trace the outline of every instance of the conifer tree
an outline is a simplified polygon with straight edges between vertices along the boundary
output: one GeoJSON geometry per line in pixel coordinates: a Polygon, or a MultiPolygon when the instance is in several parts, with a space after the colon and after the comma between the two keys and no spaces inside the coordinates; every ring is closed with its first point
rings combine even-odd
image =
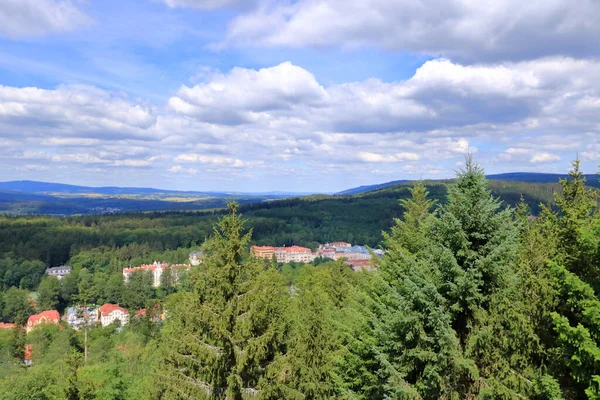
{"type": "Polygon", "coordinates": [[[380,300],[384,305],[377,333],[382,360],[379,375],[386,377],[385,396],[392,398],[449,398],[465,392],[463,388],[466,377],[476,373],[473,364],[463,358],[452,322],[446,299],[439,293],[440,277],[439,268],[432,256],[438,249],[433,241],[432,229],[437,220],[431,210],[433,202],[427,199],[427,192],[419,182],[411,191],[412,197],[402,203],[405,211],[402,219],[398,219],[390,235],[384,235],[386,252],[380,266],[380,272],[387,289],[383,286],[380,300]]]}
{"type": "Polygon", "coordinates": [[[586,180],[580,168],[580,161],[577,159],[572,162],[572,168],[569,172],[569,177],[560,180],[562,191],[556,195],[556,203],[558,207],[558,216],[556,220],[558,232],[560,239],[558,243],[558,255],[557,260],[570,270],[592,285],[596,290],[600,292],[600,271],[598,270],[597,253],[600,242],[597,235],[600,233],[599,224],[594,223],[598,218],[593,218],[597,212],[597,196],[595,192],[585,186],[586,180]]]}
{"type": "Polygon", "coordinates": [[[442,208],[440,218],[435,227],[434,240],[442,245],[437,255],[444,285],[441,292],[450,302],[450,306],[454,314],[453,325],[463,344],[474,322],[476,311],[482,307],[486,307],[491,294],[504,286],[514,267],[518,245],[518,232],[512,218],[512,211],[508,208],[502,209],[502,201],[492,197],[482,168],[468,156],[464,169],[459,171],[454,182],[449,185],[447,204],[442,208]]]}
{"type": "Polygon", "coordinates": [[[205,256],[202,270],[193,293],[185,293],[174,296],[167,312],[168,316],[164,334],[164,367],[158,372],[164,384],[162,398],[197,398],[236,399],[261,397],[261,389],[267,370],[282,350],[285,328],[283,316],[286,305],[283,282],[280,277],[265,269],[264,263],[246,257],[250,233],[244,233],[244,222],[238,211],[238,204],[230,203],[228,215],[222,218],[214,228],[214,236],[206,242],[204,248],[205,256]]]}

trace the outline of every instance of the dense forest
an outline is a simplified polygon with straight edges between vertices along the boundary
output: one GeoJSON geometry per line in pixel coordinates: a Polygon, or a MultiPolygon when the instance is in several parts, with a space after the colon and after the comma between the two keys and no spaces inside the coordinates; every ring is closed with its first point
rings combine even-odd
{"type": "Polygon", "coordinates": [[[554,184],[527,184],[487,181],[483,169],[469,159],[453,181],[401,184],[353,196],[313,197],[239,206],[232,202],[224,212],[178,212],[70,217],[3,217],[0,221],[0,283],[3,293],[0,311],[3,321],[21,325],[35,310],[62,309],[74,304],[118,303],[133,311],[144,307],[148,312],[121,328],[118,324],[75,332],[65,324],[41,326],[26,335],[23,329],[0,330],[0,399],[573,399],[600,399],[600,215],[597,192],[587,186],[576,160],[568,178],[554,184]],[[342,260],[304,265],[281,265],[249,256],[249,244],[301,244],[311,246],[335,239],[384,248],[383,259],[373,258],[374,271],[353,272],[342,260]],[[189,250],[204,250],[204,262],[176,283],[167,281],[153,289],[148,274],[136,273],[128,283],[122,282],[122,267],[160,259],[175,263],[186,261],[189,250]],[[46,266],[68,262],[74,271],[62,280],[43,276],[46,266]],[[32,366],[22,365],[26,344],[32,346],[32,366]],[[154,318],[164,311],[165,321],[154,318]]]}

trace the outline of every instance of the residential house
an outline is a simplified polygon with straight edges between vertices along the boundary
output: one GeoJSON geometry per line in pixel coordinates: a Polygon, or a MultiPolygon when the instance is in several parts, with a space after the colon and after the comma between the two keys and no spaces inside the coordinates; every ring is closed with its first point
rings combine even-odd
{"type": "Polygon", "coordinates": [[[26,329],[27,334],[35,327],[41,324],[59,324],[60,320],[60,314],[55,310],[47,310],[29,317],[27,322],[26,329]]]}
{"type": "Polygon", "coordinates": [[[49,276],[53,276],[60,280],[71,272],[72,268],[68,266],[63,266],[48,268],[46,269],[45,274],[49,276]]]}
{"type": "Polygon", "coordinates": [[[117,304],[107,303],[99,307],[100,319],[103,328],[111,324],[117,320],[119,320],[122,325],[126,325],[129,321],[129,312],[125,308],[121,307],[117,304]]]}
{"type": "Polygon", "coordinates": [[[8,323],[0,322],[0,330],[5,329],[11,329],[15,328],[16,325],[11,323],[8,323]]]}

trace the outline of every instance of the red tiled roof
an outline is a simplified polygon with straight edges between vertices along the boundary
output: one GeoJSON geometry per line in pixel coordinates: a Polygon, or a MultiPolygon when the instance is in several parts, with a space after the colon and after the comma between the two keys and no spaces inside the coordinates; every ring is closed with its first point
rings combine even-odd
{"type": "Polygon", "coordinates": [[[175,264],[170,266],[170,268],[174,269],[178,269],[182,268],[191,269],[191,265],[189,264],[175,264]]]}
{"type": "Polygon", "coordinates": [[[116,304],[107,303],[99,307],[100,312],[102,316],[106,316],[112,312],[116,310],[121,310],[124,314],[128,314],[128,312],[125,308],[121,307],[117,304],[116,304]]]}
{"type": "Polygon", "coordinates": [[[15,328],[15,324],[10,323],[6,323],[0,322],[0,329],[11,329],[15,328]]]}
{"type": "Polygon", "coordinates": [[[274,251],[278,248],[270,246],[269,246],[252,246],[251,249],[261,251],[274,251]]]}
{"type": "Polygon", "coordinates": [[[42,322],[57,323],[60,321],[60,314],[55,310],[47,310],[35,315],[29,316],[27,324],[28,326],[32,326],[42,322]]]}
{"type": "Polygon", "coordinates": [[[308,248],[303,247],[299,246],[297,246],[293,245],[295,246],[285,247],[282,249],[289,253],[294,252],[292,253],[309,252],[313,252],[308,248]]]}
{"type": "Polygon", "coordinates": [[[145,316],[147,312],[146,309],[142,309],[138,310],[135,314],[135,317],[138,317],[145,316]]]}
{"type": "Polygon", "coordinates": [[[361,267],[370,266],[370,260],[366,259],[354,259],[350,260],[347,260],[346,263],[351,265],[354,267],[360,266],[361,267]]]}

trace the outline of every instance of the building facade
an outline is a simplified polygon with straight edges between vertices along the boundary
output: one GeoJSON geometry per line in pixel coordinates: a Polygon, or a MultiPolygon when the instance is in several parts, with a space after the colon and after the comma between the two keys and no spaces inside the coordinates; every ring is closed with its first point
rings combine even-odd
{"type": "Polygon", "coordinates": [[[180,277],[180,271],[184,270],[188,271],[191,269],[191,265],[187,264],[177,264],[171,265],[156,261],[152,264],[122,269],[125,282],[128,282],[132,274],[136,272],[140,272],[149,271],[152,275],[153,287],[160,287],[161,283],[161,279],[164,271],[168,269],[172,275],[174,284],[178,282],[180,277]]]}
{"type": "Polygon", "coordinates": [[[204,253],[200,251],[194,251],[189,254],[190,265],[195,266],[200,265],[203,261],[204,257],[204,253]]]}
{"type": "Polygon", "coordinates": [[[61,279],[65,276],[71,273],[72,268],[68,266],[60,266],[58,267],[54,267],[46,269],[45,273],[46,275],[56,277],[57,279],[61,279]]]}
{"type": "Polygon", "coordinates": [[[282,247],[260,246],[251,246],[251,253],[254,257],[271,260],[275,257],[276,261],[280,263],[298,262],[303,263],[308,263],[313,261],[318,255],[317,253],[313,253],[311,249],[299,246],[282,247]]]}
{"type": "Polygon", "coordinates": [[[113,323],[118,319],[122,325],[126,325],[129,321],[129,312],[125,308],[121,307],[117,304],[106,303],[99,308],[100,320],[103,328],[113,323]]]}
{"type": "Polygon", "coordinates": [[[95,308],[91,307],[71,307],[67,309],[66,316],[67,322],[74,330],[78,330],[82,328],[86,325],[92,325],[99,322],[99,310],[95,308]]]}
{"type": "Polygon", "coordinates": [[[26,329],[27,334],[36,327],[42,324],[60,324],[60,314],[55,310],[47,310],[29,317],[27,322],[26,329]]]}

